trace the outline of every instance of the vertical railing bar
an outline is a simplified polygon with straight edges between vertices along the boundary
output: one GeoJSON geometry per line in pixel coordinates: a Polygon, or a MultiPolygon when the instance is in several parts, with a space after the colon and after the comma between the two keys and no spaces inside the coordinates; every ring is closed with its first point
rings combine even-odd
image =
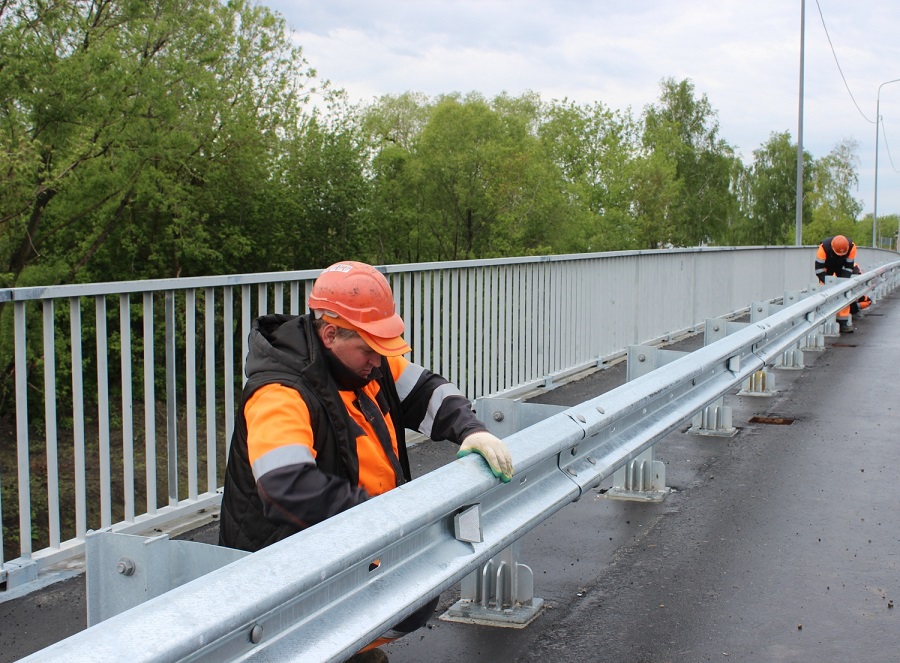
{"type": "Polygon", "coordinates": [[[546,340],[549,344],[548,363],[547,372],[552,375],[556,371],[557,365],[557,361],[559,326],[559,306],[555,263],[549,263],[547,271],[548,277],[547,297],[548,303],[548,313],[546,317],[547,323],[545,326],[547,330],[546,340]]]}
{"type": "MultiPolygon", "coordinates": [[[[56,380],[55,329],[54,302],[51,298],[43,301],[43,339],[45,428],[47,467],[48,521],[49,543],[51,548],[59,548],[61,540],[60,521],[57,418],[56,401],[57,397],[56,380]]],[[[2,536],[0,536],[0,550],[2,550],[2,536]]]]}
{"type": "Polygon", "coordinates": [[[196,381],[196,290],[192,288],[185,291],[185,380],[186,402],[186,436],[188,471],[188,500],[196,501],[198,494],[198,451],[196,381]]]}
{"type": "Polygon", "coordinates": [[[414,332],[414,339],[412,344],[414,361],[420,365],[425,365],[425,353],[423,350],[423,329],[424,325],[422,319],[422,272],[415,272],[413,279],[413,310],[414,332]]]}
{"type": "Polygon", "coordinates": [[[267,283],[262,283],[257,285],[257,306],[258,304],[257,313],[258,316],[265,316],[268,312],[268,302],[267,283]]]}
{"type": "Polygon", "coordinates": [[[15,301],[14,305],[15,365],[17,448],[20,554],[22,558],[30,558],[32,551],[32,534],[30,480],[30,468],[27,403],[28,386],[27,379],[26,324],[25,302],[15,301]]]}
{"type": "Polygon", "coordinates": [[[501,302],[498,312],[502,319],[500,322],[502,329],[503,336],[499,338],[501,355],[500,364],[502,371],[502,378],[499,385],[499,389],[503,390],[512,386],[511,379],[515,357],[512,351],[513,346],[511,336],[513,327],[512,322],[512,312],[509,307],[510,302],[514,302],[512,284],[513,269],[511,265],[505,265],[500,268],[501,272],[501,302]]]}
{"type": "Polygon", "coordinates": [[[550,348],[546,347],[546,331],[547,309],[548,305],[547,298],[547,292],[549,263],[541,263],[537,269],[536,280],[537,287],[535,315],[537,319],[537,343],[535,344],[537,351],[537,368],[539,376],[546,376],[548,372],[548,364],[547,359],[550,348]]]}
{"type": "MultiPolygon", "coordinates": [[[[453,300],[451,296],[452,284],[454,272],[451,270],[444,270],[443,274],[442,317],[441,343],[442,349],[442,375],[448,376],[452,376],[450,360],[450,351],[452,344],[452,322],[453,300]]],[[[454,377],[450,377],[451,381],[455,382],[454,377]]]]}
{"type": "Polygon", "coordinates": [[[97,369],[98,428],[99,436],[100,476],[100,495],[101,527],[108,527],[112,525],[110,435],[110,424],[108,356],[108,344],[105,295],[96,295],[95,302],[97,369]]]}
{"type": "Polygon", "coordinates": [[[207,492],[212,493],[217,489],[217,478],[216,407],[215,392],[216,388],[215,369],[216,346],[215,331],[215,290],[210,287],[205,289],[204,304],[205,321],[204,325],[205,343],[205,366],[206,382],[205,386],[206,402],[206,419],[207,447],[206,454],[207,476],[207,492]]]}
{"type": "Polygon", "coordinates": [[[74,451],[76,539],[84,539],[87,528],[86,479],[85,433],[82,336],[81,305],[79,297],[71,297],[70,302],[70,323],[73,414],[73,437],[74,451]]]}
{"type": "Polygon", "coordinates": [[[283,282],[278,282],[274,284],[274,312],[277,314],[283,314],[284,308],[284,286],[283,282]]]}
{"type": "MultiPolygon", "coordinates": [[[[412,291],[412,277],[409,272],[402,274],[402,286],[403,290],[402,301],[402,312],[401,316],[405,324],[405,338],[412,347],[415,354],[415,343],[413,337],[413,333],[418,327],[413,317],[413,309],[412,302],[413,298],[412,291]]],[[[412,354],[409,359],[414,359],[412,354]]]]}
{"type": "Polygon", "coordinates": [[[4,558],[4,533],[2,514],[3,513],[2,506],[2,487],[3,483],[2,478],[2,465],[0,465],[0,576],[2,576],[3,567],[5,563],[4,558]]]}
{"type": "Polygon", "coordinates": [[[145,439],[146,508],[148,514],[153,515],[157,510],[157,489],[156,426],[155,377],[155,368],[154,351],[155,345],[153,311],[153,292],[143,292],[143,311],[144,407],[145,439]]]}
{"type": "Polygon", "coordinates": [[[560,369],[566,369],[573,365],[573,358],[575,351],[576,338],[573,333],[573,324],[575,320],[572,310],[572,304],[577,291],[574,281],[574,276],[570,269],[561,270],[564,275],[562,292],[568,295],[560,302],[561,310],[560,320],[561,328],[561,347],[563,354],[560,369]]]}
{"type": "Polygon", "coordinates": [[[533,368],[533,339],[532,335],[533,325],[533,311],[532,307],[533,291],[533,283],[531,278],[533,271],[531,264],[523,266],[522,275],[523,286],[522,301],[521,347],[523,348],[523,373],[520,377],[521,381],[528,382],[536,377],[533,368]]]}
{"type": "Polygon", "coordinates": [[[252,291],[250,285],[243,285],[241,290],[242,294],[241,306],[242,338],[242,351],[240,364],[242,379],[242,384],[246,384],[247,379],[245,370],[246,358],[249,351],[249,336],[251,325],[251,293],[252,291]]]}
{"type": "Polygon", "coordinates": [[[292,281],[290,284],[290,315],[299,315],[301,310],[300,293],[300,281],[292,281]]]}
{"type": "Polygon", "coordinates": [[[224,371],[225,425],[225,438],[224,442],[227,461],[234,425],[233,420],[235,402],[234,375],[234,349],[233,288],[226,285],[223,289],[223,317],[224,371]]]}
{"type": "Polygon", "coordinates": [[[451,304],[450,317],[450,321],[448,324],[448,329],[450,336],[450,346],[449,350],[450,356],[450,381],[457,385],[461,385],[460,377],[459,344],[460,331],[464,323],[461,315],[462,309],[460,302],[459,284],[461,271],[459,268],[452,270],[451,275],[452,280],[450,300],[451,304]]]}
{"type": "Polygon", "coordinates": [[[130,314],[130,295],[121,293],[119,297],[120,320],[121,368],[122,392],[121,396],[122,418],[124,508],[124,518],[126,522],[134,522],[135,513],[134,476],[134,443],[132,377],[132,353],[130,314]]]}
{"type": "MultiPolygon", "coordinates": [[[[495,306],[490,305],[486,307],[488,315],[487,327],[490,352],[490,381],[488,395],[496,393],[498,389],[498,379],[500,370],[499,361],[499,312],[495,306]]],[[[499,286],[499,267],[491,267],[489,270],[490,286],[488,302],[492,303],[497,301],[499,286]]]]}
{"type": "Polygon", "coordinates": [[[482,267],[476,269],[475,308],[475,360],[474,367],[476,382],[474,398],[488,395],[485,388],[487,367],[485,365],[485,339],[489,332],[485,325],[484,311],[485,307],[485,275],[488,268],[482,267]]]}
{"type": "Polygon", "coordinates": [[[167,467],[169,504],[174,507],[178,502],[178,469],[177,446],[177,421],[176,356],[176,295],[174,291],[168,289],[165,293],[165,315],[166,327],[165,331],[166,363],[167,417],[167,467]]]}
{"type": "Polygon", "coordinates": [[[423,312],[422,318],[423,322],[423,341],[422,343],[423,353],[421,365],[431,368],[435,368],[432,363],[432,348],[434,331],[432,322],[434,314],[433,309],[432,296],[434,285],[434,274],[432,270],[423,272],[423,288],[422,292],[423,312]]]}
{"type": "Polygon", "coordinates": [[[511,266],[511,294],[510,301],[515,302],[510,313],[510,325],[511,365],[512,363],[510,379],[512,385],[516,385],[520,383],[521,367],[522,358],[519,352],[519,341],[518,336],[520,324],[520,317],[523,310],[521,296],[521,284],[520,280],[521,270],[521,266],[511,266]]]}

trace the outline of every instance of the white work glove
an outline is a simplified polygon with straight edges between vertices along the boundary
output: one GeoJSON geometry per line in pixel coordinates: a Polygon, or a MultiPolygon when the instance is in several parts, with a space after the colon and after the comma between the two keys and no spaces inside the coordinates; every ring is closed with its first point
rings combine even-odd
{"type": "Polygon", "coordinates": [[[487,462],[493,475],[505,483],[510,482],[514,472],[512,460],[506,444],[490,433],[482,431],[474,433],[465,438],[456,456],[461,458],[473,452],[480,454],[487,462]]]}

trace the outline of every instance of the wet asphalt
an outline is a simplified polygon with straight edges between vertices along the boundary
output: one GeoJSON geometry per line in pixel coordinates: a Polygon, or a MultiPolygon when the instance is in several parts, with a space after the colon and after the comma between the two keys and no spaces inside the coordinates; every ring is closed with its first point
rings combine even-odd
{"type": "MultiPolygon", "coordinates": [[[[608,481],[544,522],[523,539],[520,561],[534,572],[534,594],[545,602],[537,618],[523,630],[446,622],[439,616],[460,597],[458,586],[444,593],[428,626],[384,648],[392,663],[483,661],[538,661],[643,663],[740,662],[900,662],[900,510],[896,506],[900,475],[900,390],[896,376],[900,363],[900,306],[894,293],[856,320],[856,333],[827,339],[825,352],[805,353],[803,370],[769,369],[777,391],[772,397],[726,396],[738,433],[729,439],[687,434],[687,424],[656,445],[656,459],[664,462],[671,493],[660,505],[607,499],[608,481]]],[[[85,627],[84,581],[81,575],[25,597],[0,602],[0,662],[14,661],[85,627]]],[[[528,399],[533,402],[573,406],[624,383],[625,364],[619,363],[528,399]]],[[[452,444],[429,442],[415,446],[409,458],[417,476],[455,458],[452,444]]],[[[215,524],[181,537],[212,543],[216,535],[215,524]]],[[[689,352],[703,342],[696,336],[666,347],[689,352]]]]}

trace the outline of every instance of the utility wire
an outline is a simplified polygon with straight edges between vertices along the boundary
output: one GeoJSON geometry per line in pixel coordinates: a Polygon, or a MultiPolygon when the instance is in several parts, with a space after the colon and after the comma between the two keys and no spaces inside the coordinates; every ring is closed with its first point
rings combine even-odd
{"type": "Polygon", "coordinates": [[[882,120],[881,124],[882,128],[881,132],[885,143],[886,149],[892,168],[895,172],[900,173],[900,172],[894,164],[890,151],[883,120],[882,120]]]}
{"type": "Polygon", "coordinates": [[[825,33],[835,61],[839,72],[850,97],[859,112],[865,120],[871,124],[877,123],[869,119],[860,108],[855,99],[850,89],[839,62],[827,28],[822,10],[818,0],[816,0],[816,3],[825,33]]]}

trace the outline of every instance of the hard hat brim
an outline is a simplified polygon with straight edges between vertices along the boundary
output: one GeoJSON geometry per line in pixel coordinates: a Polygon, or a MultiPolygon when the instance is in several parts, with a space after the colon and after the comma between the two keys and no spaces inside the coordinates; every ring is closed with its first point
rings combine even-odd
{"type": "MultiPolygon", "coordinates": [[[[321,319],[336,326],[356,331],[371,349],[383,356],[399,356],[411,352],[411,348],[406,342],[400,334],[393,336],[378,336],[353,324],[346,320],[326,314],[322,314],[321,319]]],[[[400,329],[402,332],[403,326],[402,320],[397,317],[400,323],[400,329]]]]}

